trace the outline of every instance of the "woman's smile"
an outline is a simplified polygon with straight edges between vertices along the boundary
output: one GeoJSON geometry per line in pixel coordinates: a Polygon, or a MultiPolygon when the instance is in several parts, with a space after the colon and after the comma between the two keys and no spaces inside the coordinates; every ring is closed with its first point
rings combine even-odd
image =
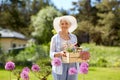
{"type": "Polygon", "coordinates": [[[61,29],[63,30],[64,29],[68,30],[69,26],[70,28],[70,23],[69,22],[65,20],[61,20],[60,23],[61,29]]]}

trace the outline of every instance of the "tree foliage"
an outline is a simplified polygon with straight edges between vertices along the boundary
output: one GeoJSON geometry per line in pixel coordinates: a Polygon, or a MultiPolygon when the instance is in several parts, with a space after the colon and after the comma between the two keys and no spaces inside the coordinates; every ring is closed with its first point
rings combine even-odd
{"type": "Polygon", "coordinates": [[[40,10],[42,11],[39,11],[37,15],[33,16],[32,15],[31,21],[32,19],[32,24],[31,24],[34,28],[34,32],[32,33],[33,37],[37,40],[37,42],[42,44],[43,43],[48,43],[53,35],[52,30],[53,30],[53,26],[52,22],[53,24],[53,19],[56,17],[61,15],[62,14],[58,11],[54,9],[56,8],[50,7],[45,7],[47,8],[40,10]]]}
{"type": "Polygon", "coordinates": [[[31,15],[34,15],[35,14],[40,10],[46,6],[52,5],[51,1],[45,0],[1,0],[0,9],[0,16],[3,16],[1,17],[0,18],[0,25],[1,27],[11,29],[22,33],[26,35],[27,36],[29,36],[32,30],[30,29],[32,28],[29,28],[30,23],[30,19],[31,15]]]}
{"type": "Polygon", "coordinates": [[[98,3],[96,3],[93,7],[91,4],[91,0],[79,0],[79,2],[74,2],[75,7],[71,10],[78,10],[78,12],[80,13],[76,14],[76,16],[78,20],[78,28],[75,33],[80,35],[77,37],[82,36],[82,34],[87,33],[89,34],[89,41],[91,42],[95,42],[96,44],[113,45],[120,45],[119,43],[120,43],[119,37],[120,35],[120,21],[119,23],[120,17],[120,1],[118,0],[106,0],[98,1],[98,3]]]}
{"type": "Polygon", "coordinates": [[[99,11],[98,10],[97,17],[98,15],[100,19],[98,21],[98,26],[102,28],[103,30],[103,34],[102,38],[104,42],[103,42],[105,45],[120,45],[120,44],[119,44],[120,42],[119,37],[120,39],[119,35],[120,36],[119,32],[120,30],[120,21],[119,23],[120,17],[119,15],[120,11],[120,6],[119,8],[120,4],[119,5],[120,1],[116,0],[110,0],[112,1],[104,0],[101,2],[101,3],[96,6],[99,11]],[[107,41],[107,44],[106,43],[107,41]]]}

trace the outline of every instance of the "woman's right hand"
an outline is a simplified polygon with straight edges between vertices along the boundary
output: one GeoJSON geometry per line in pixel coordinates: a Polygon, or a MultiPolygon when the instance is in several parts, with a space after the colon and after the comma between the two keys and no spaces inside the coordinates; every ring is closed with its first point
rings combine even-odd
{"type": "Polygon", "coordinates": [[[57,53],[53,56],[56,57],[62,57],[62,56],[66,57],[66,52],[64,52],[62,51],[57,53]]]}

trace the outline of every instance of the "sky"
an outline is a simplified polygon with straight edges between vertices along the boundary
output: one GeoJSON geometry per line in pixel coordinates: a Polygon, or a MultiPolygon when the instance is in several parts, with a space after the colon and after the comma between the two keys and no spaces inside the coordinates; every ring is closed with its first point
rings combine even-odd
{"type": "MultiPolygon", "coordinates": [[[[73,1],[78,2],[80,0],[51,0],[56,7],[60,10],[61,9],[63,9],[69,12],[69,14],[75,14],[79,12],[77,11],[73,11],[73,12],[69,10],[74,7],[72,4],[73,1]]],[[[91,0],[91,5],[94,6],[94,4],[92,4],[96,1],[95,0],[91,0]]]]}
{"type": "MultiPolygon", "coordinates": [[[[63,7],[64,10],[68,10],[73,7],[72,2],[75,1],[76,1],[76,2],[80,0],[51,0],[58,9],[62,9],[63,7]]],[[[92,3],[94,3],[95,1],[96,0],[91,0],[92,3]]],[[[92,5],[93,5],[94,4],[92,4],[92,5]]]]}
{"type": "Polygon", "coordinates": [[[73,7],[72,4],[73,1],[79,1],[77,0],[51,0],[58,9],[62,9],[63,7],[64,10],[68,10],[73,7]]]}

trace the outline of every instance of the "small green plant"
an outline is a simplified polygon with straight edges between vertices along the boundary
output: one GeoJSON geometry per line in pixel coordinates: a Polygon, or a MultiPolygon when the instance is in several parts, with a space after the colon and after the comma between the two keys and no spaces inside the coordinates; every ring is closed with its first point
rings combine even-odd
{"type": "Polygon", "coordinates": [[[104,58],[98,58],[97,63],[96,61],[97,66],[103,67],[107,67],[107,65],[108,61],[104,58]]]}

